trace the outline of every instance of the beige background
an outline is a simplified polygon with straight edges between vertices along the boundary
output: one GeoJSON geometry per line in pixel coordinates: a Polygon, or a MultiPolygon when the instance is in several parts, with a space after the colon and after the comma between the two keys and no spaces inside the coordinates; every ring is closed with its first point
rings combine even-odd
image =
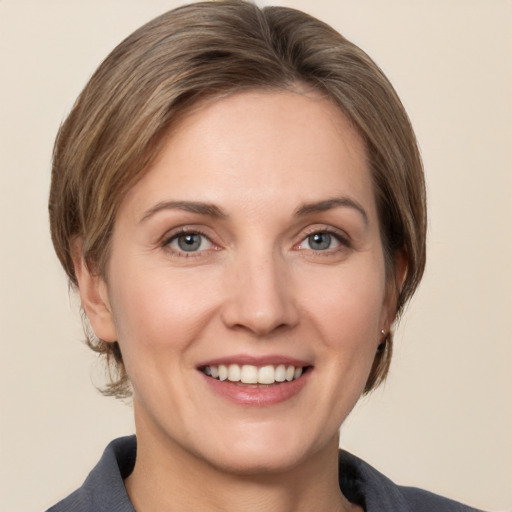
{"type": "MultiPolygon", "coordinates": [[[[400,483],[423,487],[490,510],[512,510],[512,98],[512,2],[505,0],[355,0],[337,1],[292,0],[276,2],[306,10],[325,20],[366,49],[390,77],[408,109],[420,141],[427,171],[430,205],[429,263],[425,279],[399,330],[391,377],[385,387],[359,405],[342,430],[342,445],[362,457],[400,483]]],[[[43,510],[79,485],[110,439],[133,431],[130,407],[99,395],[90,380],[101,383],[101,372],[92,353],[82,345],[76,300],[68,295],[66,282],[49,243],[46,208],[52,140],[60,123],[93,69],[114,45],[142,23],[179,3],[168,0],[0,0],[0,334],[0,512],[43,510]]]]}

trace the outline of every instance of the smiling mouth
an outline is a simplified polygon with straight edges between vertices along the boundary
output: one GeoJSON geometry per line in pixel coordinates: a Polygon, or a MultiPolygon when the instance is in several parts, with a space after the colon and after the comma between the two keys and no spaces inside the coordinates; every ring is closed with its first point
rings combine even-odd
{"type": "Polygon", "coordinates": [[[269,385],[290,382],[298,379],[312,367],[306,366],[307,367],[280,364],[276,365],[256,366],[247,364],[243,365],[234,364],[224,365],[210,365],[201,367],[200,371],[209,377],[221,381],[228,381],[234,383],[259,385],[269,385]]]}

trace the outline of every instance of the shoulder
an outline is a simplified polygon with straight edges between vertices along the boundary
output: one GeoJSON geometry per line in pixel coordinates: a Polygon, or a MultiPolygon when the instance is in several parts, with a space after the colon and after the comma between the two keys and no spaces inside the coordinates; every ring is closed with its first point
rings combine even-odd
{"type": "Polygon", "coordinates": [[[90,512],[91,510],[90,504],[91,500],[86,491],[81,487],[61,501],[55,505],[49,508],[46,512],[90,512]]]}
{"type": "Polygon", "coordinates": [[[398,486],[399,489],[412,511],[417,512],[430,512],[434,510],[441,512],[482,512],[474,508],[435,494],[428,491],[411,487],[406,487],[398,486]]]}
{"type": "Polygon", "coordinates": [[[130,474],[134,466],[136,454],[136,444],[135,435],[114,440],[106,448],[99,462],[90,473],[81,487],[64,499],[46,511],[49,512],[135,512],[127,494],[124,484],[124,478],[130,474]]]}
{"type": "Polygon", "coordinates": [[[396,485],[388,478],[370,465],[346,451],[340,450],[339,455],[339,476],[340,488],[349,500],[362,506],[366,512],[480,512],[481,511],[421,489],[396,485]]]}

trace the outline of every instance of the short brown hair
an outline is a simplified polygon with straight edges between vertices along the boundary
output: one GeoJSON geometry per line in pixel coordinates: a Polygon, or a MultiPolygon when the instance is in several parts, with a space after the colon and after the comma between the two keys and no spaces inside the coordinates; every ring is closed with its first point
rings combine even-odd
{"type": "MultiPolygon", "coordinates": [[[[407,115],[394,89],[377,65],[359,48],[326,24],[300,11],[283,7],[260,8],[244,0],[221,0],[190,4],[165,13],[137,30],[117,46],[103,62],[87,84],[59,131],[55,144],[49,205],[52,240],[57,254],[72,284],[77,285],[72,256],[73,240],[81,238],[83,256],[88,268],[104,277],[116,212],[126,193],[144,173],[159,151],[168,128],[200,101],[246,90],[288,88],[298,84],[305,85],[331,99],[351,121],[365,143],[375,191],[388,278],[393,275],[396,250],[402,250],[407,258],[407,273],[402,288],[398,291],[397,315],[414,292],[422,276],[425,262],[426,209],[423,169],[415,137],[407,115]]],[[[105,355],[114,372],[105,393],[118,396],[129,395],[129,383],[118,344],[99,340],[91,334],[87,342],[93,349],[105,355]]],[[[378,352],[366,386],[366,392],[377,386],[387,375],[392,351],[392,334],[388,333],[384,349],[378,352]]]]}

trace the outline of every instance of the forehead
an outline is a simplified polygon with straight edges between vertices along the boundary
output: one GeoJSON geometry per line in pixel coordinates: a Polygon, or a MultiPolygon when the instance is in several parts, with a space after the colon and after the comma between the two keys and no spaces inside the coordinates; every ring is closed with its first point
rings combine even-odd
{"type": "Polygon", "coordinates": [[[372,183],[367,164],[364,143],[349,121],[332,102],[315,92],[287,91],[256,91],[240,93],[201,104],[178,122],[166,136],[161,150],[146,173],[127,195],[123,204],[127,202],[133,207],[144,207],[145,203],[169,199],[168,194],[177,199],[215,202],[239,199],[247,205],[277,200],[281,204],[296,202],[312,202],[348,192],[373,205],[372,183]]]}

